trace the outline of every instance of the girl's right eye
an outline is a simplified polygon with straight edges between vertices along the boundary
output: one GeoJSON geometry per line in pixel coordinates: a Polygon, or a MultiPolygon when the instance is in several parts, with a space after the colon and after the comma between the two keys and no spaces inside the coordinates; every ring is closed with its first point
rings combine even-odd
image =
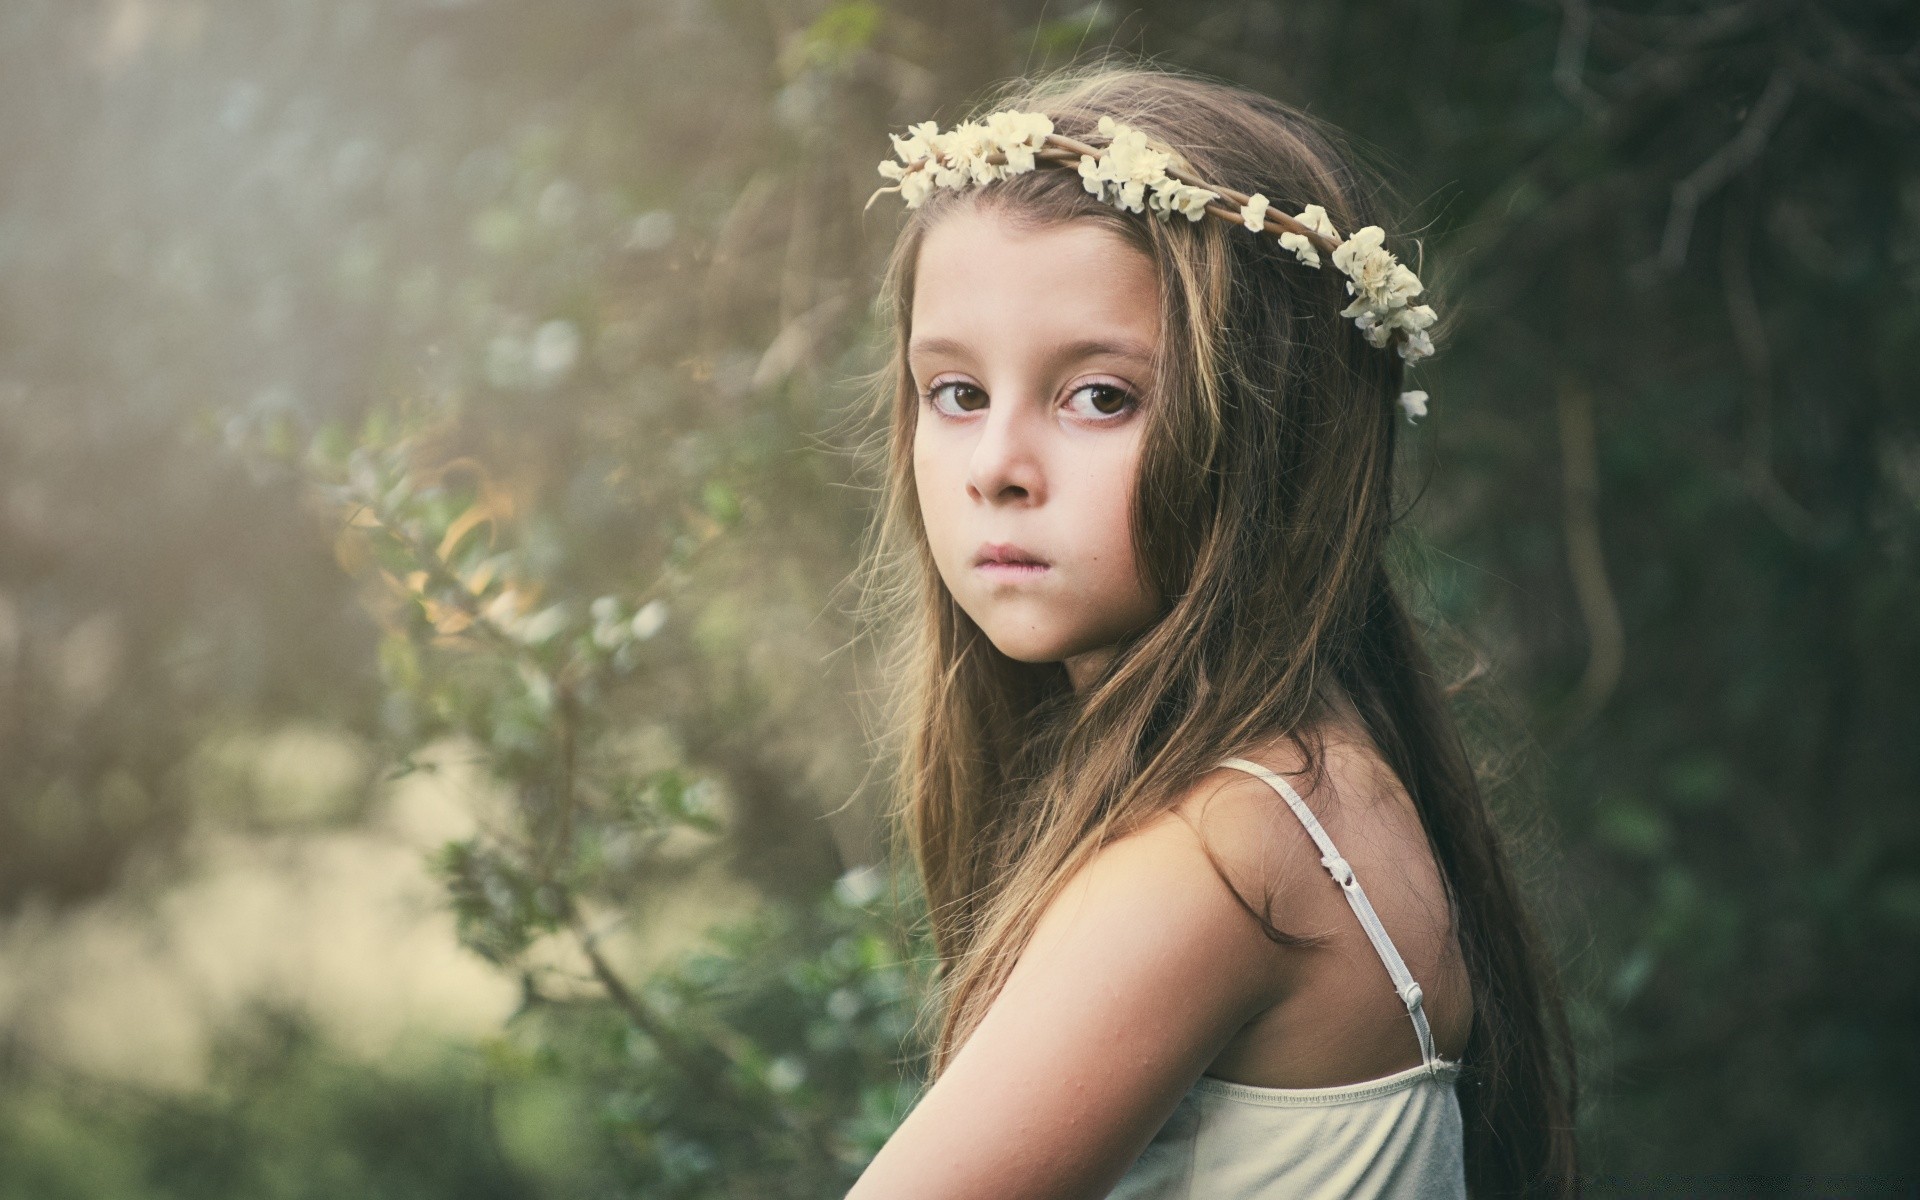
{"type": "Polygon", "coordinates": [[[921,394],[921,399],[929,404],[937,411],[947,415],[957,415],[980,410],[976,408],[961,407],[956,410],[951,410],[941,405],[939,398],[949,389],[961,389],[978,393],[979,389],[962,381],[938,382],[921,394]]]}

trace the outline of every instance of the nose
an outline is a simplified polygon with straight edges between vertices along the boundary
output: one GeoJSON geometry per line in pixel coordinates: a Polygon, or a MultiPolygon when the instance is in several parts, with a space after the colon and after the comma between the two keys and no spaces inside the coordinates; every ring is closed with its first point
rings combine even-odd
{"type": "Polygon", "coordinates": [[[970,497],[992,503],[1015,501],[1036,502],[1042,498],[1043,476],[1040,441],[1043,431],[1037,428],[1036,414],[1027,411],[1033,407],[1016,401],[991,404],[970,458],[967,482],[970,497]]]}

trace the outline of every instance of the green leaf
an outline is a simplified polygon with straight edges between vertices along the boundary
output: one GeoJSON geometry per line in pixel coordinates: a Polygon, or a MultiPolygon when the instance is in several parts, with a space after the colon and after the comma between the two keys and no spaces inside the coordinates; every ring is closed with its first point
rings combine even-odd
{"type": "Polygon", "coordinates": [[[703,506],[708,514],[723,525],[730,525],[739,518],[741,510],[737,496],[731,488],[718,481],[710,481],[704,486],[702,494],[703,506]]]}
{"type": "Polygon", "coordinates": [[[1635,857],[1650,859],[1662,857],[1668,852],[1672,838],[1671,829],[1664,815],[1655,808],[1629,797],[1611,795],[1604,797],[1595,816],[1594,832],[1602,841],[1616,849],[1635,857]]]}

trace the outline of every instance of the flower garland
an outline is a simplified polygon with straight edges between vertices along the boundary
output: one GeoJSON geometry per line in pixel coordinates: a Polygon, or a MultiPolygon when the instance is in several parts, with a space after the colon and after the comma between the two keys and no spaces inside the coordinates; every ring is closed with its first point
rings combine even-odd
{"type": "MultiPolygon", "coordinates": [[[[885,192],[898,192],[908,208],[918,207],[939,188],[957,189],[1007,178],[1045,164],[1076,167],[1088,192],[1129,212],[1151,211],[1164,220],[1178,213],[1195,222],[1208,213],[1275,236],[1281,246],[1309,268],[1320,269],[1323,250],[1346,277],[1346,290],[1353,300],[1339,315],[1353,320],[1371,346],[1383,349],[1391,343],[1409,367],[1435,352],[1428,330],[1437,316],[1430,305],[1409,303],[1425,291],[1417,275],[1383,247],[1384,229],[1371,224],[1342,240],[1322,206],[1311,203],[1290,217],[1259,193],[1249,195],[1197,181],[1182,168],[1169,148],[1153,143],[1144,132],[1106,115],[1100,118],[1097,131],[1109,141],[1099,149],[1056,133],[1051,119],[1042,113],[1003,110],[943,133],[932,120],[909,126],[907,137],[889,134],[899,161],[881,161],[877,171],[895,184],[875,190],[866,205],[885,192]]],[[[1404,391],[1398,401],[1410,420],[1426,414],[1427,392],[1404,391]]]]}

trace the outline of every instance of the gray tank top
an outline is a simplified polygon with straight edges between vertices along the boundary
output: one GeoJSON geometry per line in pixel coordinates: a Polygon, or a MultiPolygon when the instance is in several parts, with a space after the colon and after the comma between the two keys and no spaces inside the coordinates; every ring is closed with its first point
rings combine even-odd
{"type": "Polygon", "coordinates": [[[1219,764],[1260,776],[1284,798],[1321,851],[1321,861],[1343,891],[1382,960],[1414,1023],[1423,1064],[1377,1079],[1321,1088],[1273,1088],[1241,1084],[1203,1075],[1190,1088],[1157,1135],[1107,1197],[1111,1200],[1314,1200],[1336,1197],[1465,1199],[1461,1111],[1455,1086],[1463,1067],[1436,1054],[1420,992],[1352,871],[1298,793],[1280,776],[1249,760],[1234,757],[1219,764]]]}

